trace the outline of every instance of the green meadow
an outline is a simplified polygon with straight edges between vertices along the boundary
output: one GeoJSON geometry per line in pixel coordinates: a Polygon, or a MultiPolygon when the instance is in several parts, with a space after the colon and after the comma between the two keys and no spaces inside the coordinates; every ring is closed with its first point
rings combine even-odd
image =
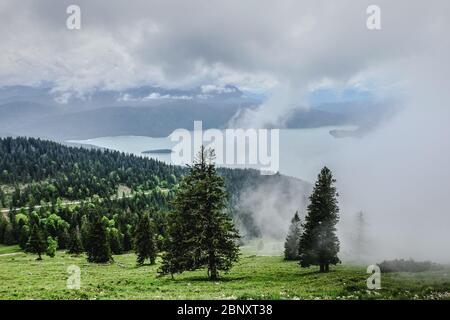
{"type": "Polygon", "coordinates": [[[220,281],[207,281],[205,269],[176,275],[173,280],[169,277],[159,277],[157,273],[159,261],[153,266],[147,265],[136,267],[136,256],[132,254],[114,256],[114,263],[104,265],[87,263],[84,255],[72,256],[59,251],[54,258],[44,256],[44,261],[36,261],[35,255],[21,253],[4,255],[16,251],[13,247],[2,246],[0,258],[0,299],[7,299],[450,299],[450,268],[442,271],[414,273],[396,273],[382,274],[380,291],[367,290],[366,283],[367,275],[365,266],[341,265],[335,267],[328,273],[319,273],[316,267],[302,269],[294,262],[285,262],[281,256],[260,256],[244,253],[238,262],[228,274],[222,274],[220,281]],[[77,290],[67,289],[66,285],[68,276],[67,269],[71,265],[77,265],[81,271],[81,288],[77,290]]]}

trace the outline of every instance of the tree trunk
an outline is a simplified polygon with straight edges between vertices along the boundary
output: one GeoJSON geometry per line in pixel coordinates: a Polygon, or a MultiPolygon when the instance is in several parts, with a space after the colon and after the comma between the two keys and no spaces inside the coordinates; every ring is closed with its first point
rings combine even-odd
{"type": "Polygon", "coordinates": [[[38,258],[35,260],[42,260],[41,255],[41,253],[38,253],[38,258]]]}
{"type": "Polygon", "coordinates": [[[208,256],[209,264],[208,269],[210,280],[217,280],[218,276],[216,261],[215,253],[214,250],[210,250],[209,253],[209,258],[208,256]]]}
{"type": "Polygon", "coordinates": [[[321,273],[325,272],[325,265],[324,264],[320,264],[320,271],[321,273]]]}
{"type": "Polygon", "coordinates": [[[208,268],[210,280],[217,280],[218,276],[217,269],[215,263],[211,262],[210,261],[209,268],[208,268]]]}
{"type": "Polygon", "coordinates": [[[215,263],[210,263],[208,270],[209,274],[209,275],[210,280],[217,280],[218,278],[218,274],[217,269],[215,263]]]}
{"type": "Polygon", "coordinates": [[[215,268],[211,270],[210,271],[210,280],[217,280],[218,278],[218,274],[216,269],[215,268]]]}
{"type": "Polygon", "coordinates": [[[325,266],[325,272],[329,272],[329,263],[326,263],[325,266]]]}

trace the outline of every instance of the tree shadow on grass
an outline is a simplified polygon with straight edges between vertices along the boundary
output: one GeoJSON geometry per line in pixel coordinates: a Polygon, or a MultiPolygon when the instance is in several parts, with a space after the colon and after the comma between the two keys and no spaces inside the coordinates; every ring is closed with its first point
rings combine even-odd
{"type": "Polygon", "coordinates": [[[222,282],[224,283],[228,282],[246,280],[251,279],[251,277],[247,276],[229,276],[219,277],[218,279],[214,280],[209,279],[207,276],[191,276],[180,278],[176,276],[175,276],[173,280],[169,277],[166,279],[168,280],[182,283],[183,282],[199,282],[212,283],[217,282],[221,283],[222,282]]]}
{"type": "Polygon", "coordinates": [[[297,276],[302,277],[307,277],[317,275],[324,275],[331,274],[336,272],[336,270],[331,270],[327,272],[320,272],[320,270],[316,270],[307,272],[296,273],[297,276]]]}

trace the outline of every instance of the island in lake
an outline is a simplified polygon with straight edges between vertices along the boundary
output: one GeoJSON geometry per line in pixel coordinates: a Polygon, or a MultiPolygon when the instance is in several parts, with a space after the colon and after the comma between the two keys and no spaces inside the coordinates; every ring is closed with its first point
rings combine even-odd
{"type": "Polygon", "coordinates": [[[364,128],[359,127],[359,128],[353,130],[339,129],[330,130],[329,133],[331,135],[336,138],[349,138],[349,137],[353,138],[357,137],[356,138],[362,137],[366,130],[362,129],[364,128]]]}
{"type": "Polygon", "coordinates": [[[142,154],[169,154],[173,153],[173,150],[169,149],[155,149],[151,150],[147,150],[142,152],[142,154]]]}

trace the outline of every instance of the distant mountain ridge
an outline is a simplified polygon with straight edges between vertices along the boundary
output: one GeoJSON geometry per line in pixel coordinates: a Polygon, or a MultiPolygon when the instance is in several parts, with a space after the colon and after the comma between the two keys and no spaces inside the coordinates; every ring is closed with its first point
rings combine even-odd
{"type": "MultiPolygon", "coordinates": [[[[63,97],[58,93],[47,87],[37,88],[22,86],[0,88],[0,136],[31,136],[59,140],[84,139],[108,136],[133,135],[165,137],[178,128],[192,129],[194,121],[199,120],[203,121],[203,128],[226,128],[230,120],[239,112],[247,108],[254,108],[263,101],[247,96],[237,88],[232,86],[215,87],[207,86],[188,90],[168,89],[146,86],[123,91],[97,91],[85,97],[63,97]]],[[[307,128],[336,125],[360,125],[377,118],[383,109],[378,106],[351,104],[327,104],[308,109],[297,109],[292,112],[285,123],[286,128],[307,128]]]]}

